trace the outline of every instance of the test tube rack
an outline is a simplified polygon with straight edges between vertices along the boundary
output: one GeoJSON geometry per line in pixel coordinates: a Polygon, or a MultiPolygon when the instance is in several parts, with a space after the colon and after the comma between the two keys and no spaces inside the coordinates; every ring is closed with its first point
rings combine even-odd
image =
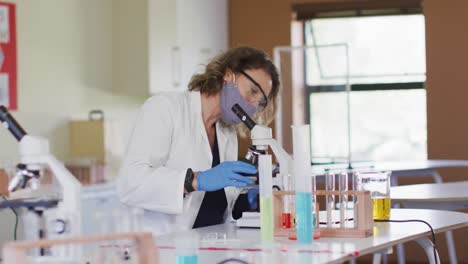
{"type": "MultiPolygon", "coordinates": [[[[354,196],[356,200],[354,207],[353,221],[355,224],[351,227],[342,227],[338,224],[331,227],[318,227],[313,230],[320,232],[320,237],[367,237],[373,235],[373,206],[370,193],[369,191],[335,191],[317,190],[312,195],[319,196],[334,195],[339,196],[341,195],[354,196]]],[[[283,196],[292,196],[295,198],[295,191],[274,191],[273,194],[274,236],[289,236],[290,233],[296,231],[296,227],[288,228],[283,228],[281,214],[284,210],[283,196]]],[[[319,223],[319,213],[320,209],[317,202],[316,204],[316,222],[319,223]]]]}
{"type": "Polygon", "coordinates": [[[71,244],[86,244],[107,241],[127,240],[134,241],[136,246],[136,251],[138,258],[138,263],[149,264],[159,263],[158,251],[151,233],[119,233],[115,234],[96,236],[76,237],[64,239],[28,241],[19,241],[6,243],[3,248],[3,263],[8,264],[25,264],[29,262],[25,251],[38,248],[47,248],[55,246],[61,246],[71,244]]]}

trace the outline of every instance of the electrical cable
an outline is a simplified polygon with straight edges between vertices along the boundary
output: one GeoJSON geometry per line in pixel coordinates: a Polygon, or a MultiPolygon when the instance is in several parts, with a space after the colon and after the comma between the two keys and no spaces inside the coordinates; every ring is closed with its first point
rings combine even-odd
{"type": "MultiPolygon", "coordinates": [[[[17,240],[17,230],[19,218],[18,213],[14,209],[10,207],[11,211],[15,214],[15,221],[14,232],[13,236],[15,241],[17,240]]],[[[0,195],[5,201],[9,201],[8,200],[4,195],[0,195]]]]}
{"type": "Polygon", "coordinates": [[[226,259],[220,262],[218,262],[218,264],[222,264],[230,262],[235,262],[245,264],[249,264],[248,262],[238,258],[228,258],[230,259],[226,259]]]}
{"type": "MultiPolygon", "coordinates": [[[[434,254],[435,264],[438,264],[436,248],[436,242],[435,233],[432,226],[427,222],[423,220],[413,219],[409,219],[411,220],[374,220],[374,222],[393,222],[397,223],[416,222],[423,223],[427,225],[430,228],[431,232],[432,239],[433,245],[433,250],[434,254]]],[[[351,221],[354,219],[352,218],[348,218],[350,219],[345,219],[345,221],[351,221]]],[[[336,221],[331,224],[338,224],[341,222],[339,221],[336,221]]],[[[319,222],[319,224],[327,224],[327,222],[319,222]]]]}
{"type": "Polygon", "coordinates": [[[427,222],[423,220],[415,219],[412,219],[408,220],[374,220],[374,222],[394,222],[398,223],[415,222],[423,223],[425,224],[430,228],[432,237],[433,247],[434,258],[435,264],[438,264],[438,261],[436,247],[436,242],[435,233],[432,226],[427,222]]]}

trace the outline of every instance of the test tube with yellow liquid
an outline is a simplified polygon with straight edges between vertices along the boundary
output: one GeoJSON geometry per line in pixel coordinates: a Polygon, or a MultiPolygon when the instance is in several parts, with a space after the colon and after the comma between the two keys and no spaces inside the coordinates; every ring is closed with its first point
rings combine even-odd
{"type": "Polygon", "coordinates": [[[273,197],[272,188],[272,178],[271,174],[272,168],[272,159],[271,155],[260,155],[259,158],[258,168],[259,170],[259,180],[260,184],[259,188],[260,200],[260,212],[261,230],[261,234],[262,242],[273,242],[273,233],[274,229],[273,222],[274,218],[273,215],[273,206],[272,201],[273,197]]]}
{"type": "Polygon", "coordinates": [[[389,220],[391,213],[390,183],[390,179],[391,173],[390,171],[381,172],[377,171],[368,171],[366,172],[356,172],[354,175],[354,185],[356,190],[365,190],[371,192],[371,196],[373,203],[373,216],[374,220],[389,220]]]}

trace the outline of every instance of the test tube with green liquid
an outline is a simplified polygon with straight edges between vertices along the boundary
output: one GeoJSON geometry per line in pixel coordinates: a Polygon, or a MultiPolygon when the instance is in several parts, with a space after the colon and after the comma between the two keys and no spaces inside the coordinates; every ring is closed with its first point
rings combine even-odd
{"type": "Polygon", "coordinates": [[[258,164],[260,188],[259,192],[260,196],[260,210],[261,230],[261,234],[262,242],[273,242],[273,219],[272,190],[272,178],[271,174],[272,168],[272,159],[271,155],[260,155],[259,158],[259,164],[258,164]]]}

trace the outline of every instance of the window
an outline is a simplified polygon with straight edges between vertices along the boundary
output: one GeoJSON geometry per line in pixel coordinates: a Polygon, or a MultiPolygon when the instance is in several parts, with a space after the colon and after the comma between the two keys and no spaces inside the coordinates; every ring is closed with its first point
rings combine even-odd
{"type": "MultiPolygon", "coordinates": [[[[427,158],[426,97],[424,86],[425,78],[425,36],[423,15],[393,15],[385,16],[336,18],[318,18],[307,21],[304,27],[305,45],[326,45],[340,43],[344,43],[348,46],[349,83],[351,88],[350,97],[350,143],[351,157],[353,161],[366,160],[414,160],[427,158]]],[[[306,111],[311,125],[312,158],[348,158],[348,147],[346,89],[343,79],[346,75],[343,61],[346,54],[342,52],[334,52],[330,49],[315,49],[314,52],[306,52],[305,67],[305,81],[307,93],[306,111]]]]}

